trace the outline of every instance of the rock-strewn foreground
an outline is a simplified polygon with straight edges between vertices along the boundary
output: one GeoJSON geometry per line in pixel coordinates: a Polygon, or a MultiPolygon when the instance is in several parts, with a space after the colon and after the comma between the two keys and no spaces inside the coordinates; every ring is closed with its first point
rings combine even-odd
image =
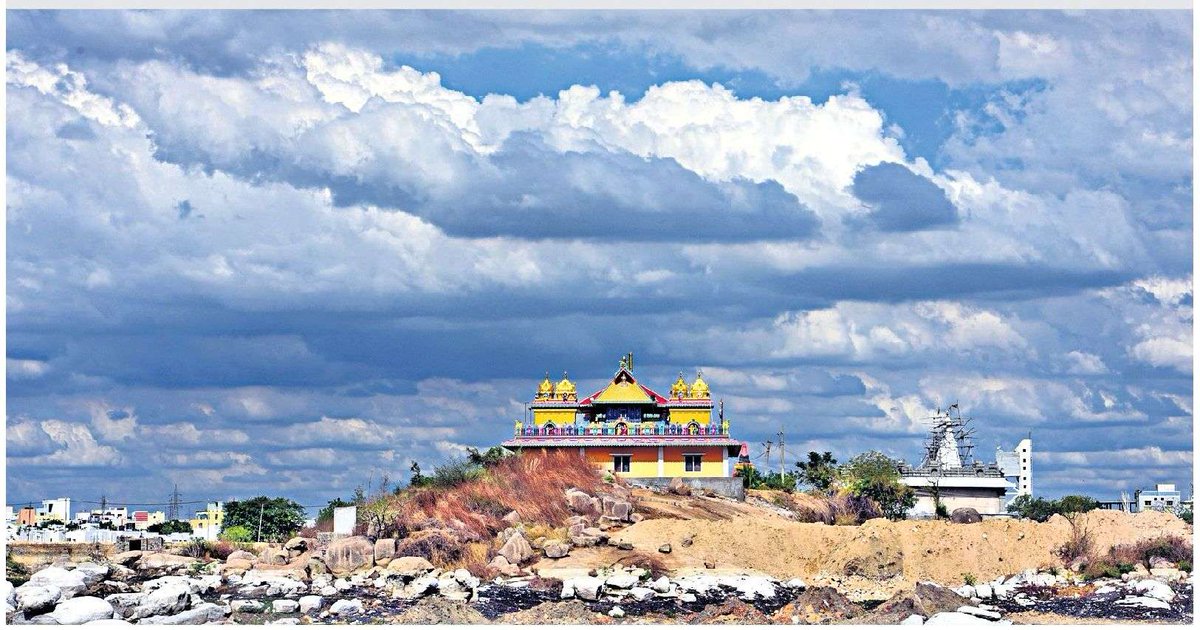
{"type": "MultiPolygon", "coordinates": [[[[352,536],[318,549],[315,540],[296,538],[285,544],[233,553],[222,563],[163,553],[128,552],[102,561],[74,563],[64,560],[35,571],[26,584],[4,583],[8,623],[80,624],[85,623],[191,624],[210,623],[728,623],[1003,624],[1015,621],[1126,620],[1191,623],[1192,575],[1166,564],[1139,565],[1121,577],[1088,581],[1064,567],[1053,551],[1071,534],[1067,522],[988,521],[969,524],[871,521],[862,526],[832,526],[798,523],[765,508],[713,498],[635,492],[628,503],[601,497],[587,498],[573,489],[567,496],[593,517],[575,517],[564,535],[540,535],[546,529],[514,522],[491,541],[488,564],[474,563],[476,574],[461,567],[436,567],[424,557],[404,554],[412,542],[352,536]]],[[[1094,512],[1079,521],[1096,535],[1096,550],[1164,535],[1191,536],[1190,526],[1170,515],[1094,512]]]]}

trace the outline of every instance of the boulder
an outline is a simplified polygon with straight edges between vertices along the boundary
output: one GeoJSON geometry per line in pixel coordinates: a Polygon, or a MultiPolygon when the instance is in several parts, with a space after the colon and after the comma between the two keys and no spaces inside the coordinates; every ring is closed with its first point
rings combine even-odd
{"type": "Polygon", "coordinates": [[[43,569],[33,574],[26,584],[52,586],[56,587],[62,592],[62,598],[69,598],[86,590],[87,586],[85,582],[83,573],[67,570],[60,567],[51,566],[43,569]]]}
{"type": "Polygon", "coordinates": [[[516,526],[520,521],[520,517],[518,513],[514,510],[507,513],[502,519],[505,524],[509,526],[516,526]]]}
{"type": "Polygon", "coordinates": [[[231,611],[237,613],[258,613],[263,612],[266,608],[265,603],[259,600],[249,599],[235,599],[230,602],[231,611]]]}
{"type": "Polygon", "coordinates": [[[396,590],[396,596],[406,599],[413,599],[421,597],[427,594],[439,586],[439,578],[431,574],[427,574],[415,578],[401,589],[396,590]]]}
{"type": "Polygon", "coordinates": [[[667,487],[669,492],[680,496],[689,496],[693,493],[691,487],[681,478],[676,477],[676,478],[671,479],[667,487]]]}
{"type": "Polygon", "coordinates": [[[395,556],[396,546],[396,540],[392,538],[379,538],[374,545],[374,553],[377,564],[381,560],[389,560],[395,556]]]}
{"type": "Polygon", "coordinates": [[[543,545],[543,551],[546,557],[554,559],[564,557],[568,555],[570,548],[570,544],[560,541],[549,541],[543,545]]]}
{"type": "Polygon", "coordinates": [[[964,524],[978,523],[982,521],[982,518],[978,511],[973,508],[966,507],[955,509],[950,516],[951,523],[964,524]]]}
{"type": "Polygon", "coordinates": [[[226,562],[237,560],[243,560],[253,562],[257,561],[258,556],[248,551],[239,549],[234,551],[227,556],[226,562]]]}
{"type": "Polygon", "coordinates": [[[570,580],[570,584],[574,590],[576,596],[581,599],[589,601],[597,601],[602,593],[604,586],[604,581],[594,577],[580,577],[570,580]]]}
{"type": "Polygon", "coordinates": [[[298,611],[302,614],[307,614],[313,611],[319,610],[324,604],[324,599],[318,595],[307,595],[299,598],[298,603],[298,611]]]}
{"type": "Polygon", "coordinates": [[[113,562],[122,566],[132,566],[138,562],[144,553],[140,551],[129,551],[127,552],[119,553],[113,557],[113,562]]]}
{"type": "Polygon", "coordinates": [[[1134,592],[1166,602],[1171,602],[1175,599],[1176,594],[1170,586],[1156,580],[1150,579],[1143,579],[1132,584],[1134,592]]]}
{"type": "Polygon", "coordinates": [[[299,604],[296,600],[282,599],[277,599],[272,602],[272,612],[279,614],[287,614],[297,612],[299,609],[299,604]]]}
{"type": "Polygon", "coordinates": [[[405,557],[394,558],[390,560],[386,568],[387,572],[407,578],[411,578],[426,574],[435,568],[429,561],[424,558],[415,556],[403,556],[405,557]]]}
{"type": "Polygon", "coordinates": [[[519,565],[533,556],[533,552],[532,548],[521,532],[514,532],[508,539],[498,552],[498,554],[505,557],[510,563],[519,565]]]}
{"type": "Polygon", "coordinates": [[[337,616],[360,613],[364,610],[362,601],[358,599],[346,600],[348,599],[342,599],[335,602],[329,609],[330,613],[337,616]]]}
{"type": "Polygon", "coordinates": [[[156,569],[184,569],[195,563],[196,559],[191,557],[164,553],[151,553],[149,554],[143,554],[137,562],[136,567],[141,570],[156,569]]]}
{"type": "Polygon", "coordinates": [[[975,606],[961,606],[956,612],[968,614],[977,617],[993,621],[998,621],[1002,616],[1000,612],[975,606]]]}
{"type": "Polygon", "coordinates": [[[510,577],[516,577],[523,573],[522,569],[517,565],[510,563],[507,559],[502,556],[496,555],[488,565],[488,566],[503,575],[510,577]]]}
{"type": "Polygon", "coordinates": [[[113,608],[116,615],[120,617],[125,617],[132,616],[133,611],[141,602],[145,595],[144,593],[133,592],[135,593],[119,593],[110,595],[104,598],[113,608]]]}
{"type": "Polygon", "coordinates": [[[11,581],[5,580],[3,589],[4,591],[4,598],[7,605],[14,607],[16,606],[15,587],[11,581]]]}
{"type": "Polygon", "coordinates": [[[267,547],[262,550],[258,556],[259,561],[268,565],[282,566],[288,564],[289,558],[289,553],[285,549],[274,547],[267,547]]]}
{"type": "Polygon", "coordinates": [[[635,585],[639,581],[637,577],[631,574],[623,572],[617,572],[607,578],[605,582],[606,586],[618,589],[628,589],[635,585]]]}
{"type": "Polygon", "coordinates": [[[108,565],[104,565],[88,562],[78,564],[72,572],[80,574],[86,586],[90,587],[103,581],[109,576],[111,569],[108,565]]]}
{"type": "Polygon", "coordinates": [[[603,516],[611,519],[615,521],[628,521],[629,517],[632,513],[632,506],[629,502],[617,500],[611,500],[606,498],[603,503],[605,510],[603,516]]]}
{"type": "Polygon", "coordinates": [[[661,545],[658,549],[659,553],[670,554],[672,550],[672,546],[668,543],[661,545]]]}
{"type": "Polygon", "coordinates": [[[670,581],[666,576],[662,576],[649,584],[649,587],[656,592],[664,594],[670,592],[672,586],[670,581]]]}
{"type": "Polygon", "coordinates": [[[873,610],[864,619],[863,623],[878,624],[896,624],[914,614],[929,618],[939,613],[956,612],[960,607],[970,605],[971,601],[951,590],[931,582],[918,582],[912,590],[901,590],[873,610]]]}
{"type": "Polygon", "coordinates": [[[784,623],[793,622],[807,624],[827,624],[860,616],[864,613],[862,607],[850,601],[833,587],[816,587],[807,589],[793,601],[787,604],[774,617],[784,623]]]}
{"type": "Polygon", "coordinates": [[[374,546],[365,536],[353,536],[335,540],[330,543],[325,553],[324,560],[330,571],[336,575],[347,575],[359,569],[372,567],[374,563],[374,546]]]}
{"type": "Polygon", "coordinates": [[[300,537],[294,537],[285,542],[283,548],[290,552],[302,553],[311,550],[315,548],[315,539],[300,537]]]}
{"type": "Polygon", "coordinates": [[[25,611],[27,617],[34,613],[48,610],[63,599],[63,592],[56,586],[49,584],[34,584],[26,583],[14,590],[15,606],[17,610],[25,611]]]}
{"type": "Polygon", "coordinates": [[[568,507],[577,514],[590,515],[598,515],[600,512],[598,501],[586,493],[572,488],[565,493],[568,507]]]}
{"type": "Polygon", "coordinates": [[[77,625],[100,619],[112,619],[114,612],[113,606],[106,601],[97,597],[83,596],[73,598],[60,603],[49,616],[59,625],[77,625]]]}
{"type": "Polygon", "coordinates": [[[230,614],[229,608],[218,604],[207,602],[202,602],[194,608],[172,615],[150,617],[139,620],[139,624],[154,625],[197,625],[220,621],[230,614]]]}
{"type": "Polygon", "coordinates": [[[140,602],[133,611],[131,616],[138,619],[155,616],[173,615],[187,609],[191,601],[191,591],[188,585],[181,583],[169,583],[144,594],[140,602]]]}

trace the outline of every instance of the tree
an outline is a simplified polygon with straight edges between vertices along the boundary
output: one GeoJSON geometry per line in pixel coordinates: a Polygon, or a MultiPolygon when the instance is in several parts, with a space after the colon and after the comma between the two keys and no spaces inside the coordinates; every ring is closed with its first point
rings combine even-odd
{"type": "Polygon", "coordinates": [[[416,487],[418,488],[427,485],[428,478],[422,474],[420,466],[418,462],[414,460],[410,467],[411,474],[410,487],[416,487]]]}
{"type": "Polygon", "coordinates": [[[353,501],[344,501],[339,497],[329,501],[327,506],[319,510],[316,518],[317,522],[328,522],[333,520],[335,508],[348,507],[355,505],[353,501]]]}
{"type": "Polygon", "coordinates": [[[796,462],[796,466],[801,469],[799,476],[799,481],[810,486],[816,490],[824,492],[828,492],[832,487],[837,475],[837,460],[833,458],[830,452],[819,453],[814,451],[809,451],[807,462],[796,462]]]}
{"type": "Polygon", "coordinates": [[[151,525],[147,529],[148,531],[165,535],[176,533],[193,533],[193,529],[189,522],[176,519],[166,521],[160,524],[151,525]]]}
{"type": "Polygon", "coordinates": [[[512,455],[512,452],[500,446],[493,446],[483,453],[474,447],[467,447],[468,457],[471,464],[484,467],[490,467],[498,463],[505,458],[512,455]]]}
{"type": "Polygon", "coordinates": [[[244,527],[255,534],[254,539],[282,541],[290,537],[305,523],[305,513],[303,507],[294,501],[282,497],[272,498],[260,496],[248,500],[226,502],[224,512],[223,531],[233,527],[244,527]]]}
{"type": "Polygon", "coordinates": [[[839,469],[839,479],[843,488],[853,495],[868,498],[876,502],[884,516],[893,520],[903,519],[916,502],[915,492],[900,481],[898,462],[877,451],[871,451],[854,457],[845,465],[839,469]]]}
{"type": "Polygon", "coordinates": [[[231,527],[224,527],[218,536],[220,540],[231,542],[254,542],[254,532],[248,528],[243,526],[233,526],[231,527]]]}
{"type": "Polygon", "coordinates": [[[743,468],[741,474],[744,487],[750,489],[761,489],[778,490],[789,492],[794,491],[797,480],[797,476],[790,473],[785,473],[782,478],[778,474],[769,472],[765,473],[761,472],[756,468],[743,468]]]}
{"type": "Polygon", "coordinates": [[[1090,497],[1079,495],[1068,495],[1056,500],[1049,500],[1039,497],[1035,498],[1030,495],[1021,495],[1009,503],[1007,512],[1021,518],[1026,518],[1040,522],[1044,522],[1057,513],[1066,516],[1084,513],[1098,508],[1098,502],[1090,497]]]}

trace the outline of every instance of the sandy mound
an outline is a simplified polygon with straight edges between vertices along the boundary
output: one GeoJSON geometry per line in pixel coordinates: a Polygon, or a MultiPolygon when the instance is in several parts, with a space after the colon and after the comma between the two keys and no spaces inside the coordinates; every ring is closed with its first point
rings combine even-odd
{"type": "MultiPolygon", "coordinates": [[[[1071,528],[1066,519],[1058,516],[1045,523],[1004,519],[966,525],[935,521],[887,521],[879,518],[860,526],[835,526],[791,522],[771,513],[758,516],[735,516],[726,520],[649,519],[614,534],[614,541],[633,543],[635,549],[657,555],[658,546],[670,542],[673,553],[658,555],[670,570],[682,573],[703,569],[706,563],[715,564],[717,571],[746,571],[766,574],[779,578],[801,577],[819,584],[828,576],[859,578],[865,582],[892,581],[905,584],[927,579],[944,584],[961,584],[965,573],[983,581],[1033,568],[1062,565],[1054,552],[1069,539],[1071,528]]],[[[1112,546],[1164,535],[1191,536],[1191,527],[1172,515],[1160,513],[1129,514],[1112,511],[1096,511],[1083,516],[1079,523],[1093,534],[1097,552],[1103,553],[1112,546]]],[[[546,565],[565,568],[573,563],[570,557],[546,565]]]]}

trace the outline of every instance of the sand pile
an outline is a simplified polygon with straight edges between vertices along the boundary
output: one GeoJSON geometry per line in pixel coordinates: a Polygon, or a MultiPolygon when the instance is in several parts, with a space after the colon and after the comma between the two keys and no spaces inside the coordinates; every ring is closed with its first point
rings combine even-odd
{"type": "MultiPolygon", "coordinates": [[[[616,534],[614,540],[632,543],[636,549],[653,553],[662,544],[671,543],[673,553],[660,556],[669,569],[684,572],[715,564],[719,570],[758,571],[778,578],[832,576],[852,576],[865,580],[913,582],[926,579],[945,584],[960,584],[967,573],[983,581],[1037,567],[1062,566],[1055,552],[1070,538],[1071,525],[1060,516],[1046,523],[1010,520],[990,520],[969,526],[937,521],[889,521],[877,519],[860,526],[833,526],[792,522],[767,513],[760,517],[739,516],[725,520],[648,519],[616,534]]],[[[1099,554],[1116,545],[1169,534],[1191,537],[1191,527],[1174,516],[1160,513],[1129,514],[1111,511],[1096,511],[1083,516],[1078,523],[1093,534],[1099,554]]]]}

